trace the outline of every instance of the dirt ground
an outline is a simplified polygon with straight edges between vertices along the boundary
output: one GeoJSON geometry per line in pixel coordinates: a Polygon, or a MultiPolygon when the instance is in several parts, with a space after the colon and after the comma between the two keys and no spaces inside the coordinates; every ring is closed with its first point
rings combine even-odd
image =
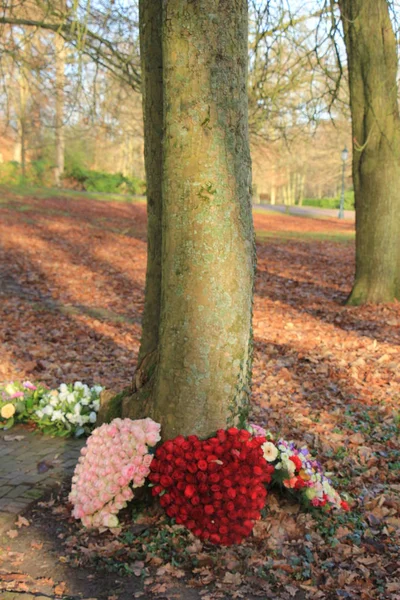
{"type": "MultiPolygon", "coordinates": [[[[255,355],[253,385],[253,418],[276,434],[308,445],[317,452],[341,492],[349,493],[352,511],[344,516],[306,513],[290,501],[271,494],[265,518],[257,524],[252,538],[236,549],[215,549],[198,543],[179,528],[175,529],[157,513],[135,512],[134,524],[129,513],[119,538],[89,536],[70,519],[64,495],[36,508],[14,538],[7,538],[0,554],[0,574],[10,568],[21,575],[20,584],[32,590],[39,577],[52,579],[49,589],[65,581],[65,588],[58,588],[61,597],[132,598],[253,598],[377,598],[400,599],[399,535],[400,487],[399,401],[400,395],[400,304],[356,308],[343,305],[351,288],[354,266],[354,225],[335,219],[314,219],[255,212],[258,262],[254,308],[255,355]],[[35,570],[40,555],[40,571],[35,570]]],[[[0,381],[26,378],[41,380],[51,386],[76,379],[119,389],[129,380],[138,353],[145,272],[145,205],[52,197],[19,196],[3,191],[0,197],[0,338],[1,346],[0,381]]]]}

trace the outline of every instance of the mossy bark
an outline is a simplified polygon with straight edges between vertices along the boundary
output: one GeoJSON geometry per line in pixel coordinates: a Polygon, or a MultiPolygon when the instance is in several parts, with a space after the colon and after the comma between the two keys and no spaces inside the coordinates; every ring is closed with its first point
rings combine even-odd
{"type": "Polygon", "coordinates": [[[220,1],[210,0],[185,1],[170,0],[163,5],[164,126],[163,189],[162,307],[160,326],[159,355],[156,372],[154,416],[161,422],[166,436],[195,433],[204,436],[234,420],[248,400],[251,359],[251,325],[254,260],[251,203],[251,166],[248,140],[246,79],[247,73],[247,4],[245,0],[220,1]]]}
{"type": "MultiPolygon", "coordinates": [[[[252,345],[251,335],[252,293],[255,257],[251,202],[251,165],[248,138],[247,111],[247,0],[195,0],[167,0],[162,11],[163,103],[162,240],[161,303],[157,348],[153,351],[147,365],[142,361],[139,366],[139,386],[134,386],[136,394],[123,399],[123,411],[126,416],[151,416],[162,424],[163,439],[192,432],[205,437],[218,428],[234,422],[247,407],[250,389],[252,345]]],[[[145,319],[142,345],[146,334],[145,319]]]]}
{"type": "Polygon", "coordinates": [[[144,130],[144,148],[147,190],[147,209],[148,221],[147,244],[147,263],[145,297],[141,343],[139,355],[139,364],[145,357],[156,349],[158,344],[161,296],[161,258],[162,236],[162,145],[163,123],[163,86],[162,45],[162,0],[139,0],[140,41],[144,130]]]}
{"type": "Polygon", "coordinates": [[[396,40],[391,23],[387,0],[339,0],[348,59],[350,96],[353,138],[353,177],[356,207],[356,272],[354,285],[348,303],[353,305],[390,302],[400,297],[400,123],[398,105],[396,40]]]}

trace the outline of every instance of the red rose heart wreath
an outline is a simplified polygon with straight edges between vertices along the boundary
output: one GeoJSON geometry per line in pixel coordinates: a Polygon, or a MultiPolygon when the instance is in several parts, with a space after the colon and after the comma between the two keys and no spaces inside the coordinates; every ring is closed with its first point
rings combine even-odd
{"type": "Polygon", "coordinates": [[[266,440],[264,437],[252,437],[248,431],[232,428],[227,430],[219,430],[215,437],[202,441],[193,435],[186,438],[179,436],[164,443],[157,449],[150,468],[151,472],[149,478],[153,485],[152,494],[160,496],[160,502],[169,516],[175,518],[176,522],[184,525],[198,537],[216,544],[227,545],[238,544],[251,533],[255,521],[261,517],[260,512],[265,505],[267,492],[264,484],[270,482],[274,467],[265,461],[261,447],[266,440]]]}

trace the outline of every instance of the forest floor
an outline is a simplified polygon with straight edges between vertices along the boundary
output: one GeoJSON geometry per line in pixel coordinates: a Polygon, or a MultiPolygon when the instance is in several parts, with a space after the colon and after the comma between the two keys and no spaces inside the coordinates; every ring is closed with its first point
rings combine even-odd
{"type": "MultiPolygon", "coordinates": [[[[0,589],[22,594],[38,588],[37,563],[39,555],[48,571],[40,578],[52,581],[55,597],[124,600],[135,598],[172,598],[213,600],[218,598],[329,599],[400,599],[400,440],[400,305],[349,307],[343,305],[350,291],[354,269],[354,224],[336,219],[315,219],[255,211],[258,260],[254,308],[255,355],[253,385],[253,419],[278,435],[307,445],[317,453],[340,491],[350,495],[351,512],[334,514],[306,511],[275,493],[270,495],[265,518],[256,524],[252,537],[236,548],[216,548],[199,542],[178,526],[172,526],[157,512],[134,510],[134,523],[127,513],[120,536],[89,534],[72,521],[66,499],[68,484],[33,508],[26,516],[30,526],[21,526],[17,535],[0,539],[0,589]],[[7,570],[16,575],[1,587],[7,570]]],[[[146,205],[72,198],[20,195],[4,190],[0,193],[0,381],[29,378],[57,387],[61,381],[81,380],[119,390],[129,380],[138,353],[145,274],[146,205]]]]}

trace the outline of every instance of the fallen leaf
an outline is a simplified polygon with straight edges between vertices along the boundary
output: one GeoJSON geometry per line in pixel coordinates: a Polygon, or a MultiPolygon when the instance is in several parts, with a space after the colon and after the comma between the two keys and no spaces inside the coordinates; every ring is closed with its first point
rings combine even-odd
{"type": "Polygon", "coordinates": [[[41,550],[43,547],[43,543],[41,542],[31,542],[31,548],[37,550],[41,550]]]}
{"type": "Polygon", "coordinates": [[[15,524],[18,528],[21,528],[23,526],[30,526],[30,522],[25,517],[21,516],[19,516],[15,524]]]}
{"type": "Polygon", "coordinates": [[[18,531],[16,530],[10,530],[6,532],[7,536],[12,539],[16,538],[18,535],[18,531]]]}
{"type": "Polygon", "coordinates": [[[54,468],[54,465],[49,461],[43,460],[45,461],[40,461],[37,465],[37,472],[40,474],[46,473],[49,470],[54,468]]]}
{"type": "Polygon", "coordinates": [[[61,596],[65,593],[67,586],[66,582],[62,581],[54,586],[54,593],[59,596],[61,596]]]}

